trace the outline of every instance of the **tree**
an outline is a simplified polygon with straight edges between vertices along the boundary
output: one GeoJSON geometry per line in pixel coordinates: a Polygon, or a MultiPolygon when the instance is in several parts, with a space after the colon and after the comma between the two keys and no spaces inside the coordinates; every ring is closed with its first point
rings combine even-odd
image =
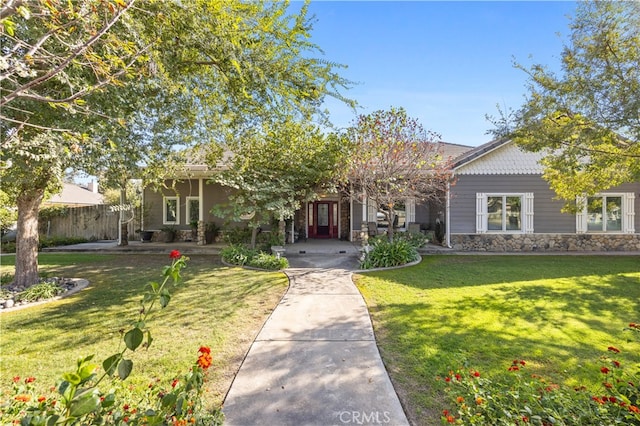
{"type": "Polygon", "coordinates": [[[307,117],[317,114],[324,96],[340,96],[337,90],[348,83],[335,72],[337,65],[310,56],[319,49],[308,41],[311,24],[306,16],[307,6],[303,6],[299,14],[287,15],[287,3],[189,1],[177,2],[148,0],[133,8],[134,0],[84,0],[73,2],[58,0],[10,0],[0,7],[2,56],[0,60],[1,96],[2,165],[11,157],[13,165],[0,171],[3,183],[9,187],[18,207],[18,239],[16,259],[16,283],[25,287],[37,282],[37,212],[44,195],[59,188],[62,175],[67,168],[96,171],[122,187],[122,176],[132,176],[143,164],[146,175],[156,181],[161,180],[165,153],[197,143],[213,143],[229,133],[241,131],[280,110],[307,117]]]}
{"type": "Polygon", "coordinates": [[[571,34],[568,45],[564,47],[561,59],[561,74],[557,75],[544,66],[537,64],[527,68],[517,64],[530,77],[528,98],[522,107],[507,117],[503,114],[496,132],[499,136],[509,136],[526,150],[546,152],[544,177],[560,198],[564,199],[568,210],[575,209],[578,196],[591,195],[625,182],[637,181],[640,176],[640,4],[636,2],[580,2],[570,26],[571,34]]]}
{"type": "Polygon", "coordinates": [[[212,180],[235,190],[229,197],[229,202],[224,205],[217,205],[214,209],[214,214],[239,221],[244,214],[251,216],[249,225],[253,230],[251,245],[255,247],[256,232],[259,226],[274,219],[281,222],[292,217],[296,210],[300,209],[303,203],[315,199],[319,193],[335,191],[339,171],[344,164],[347,156],[346,145],[335,135],[324,136],[317,125],[285,116],[277,120],[265,123],[258,129],[247,130],[237,141],[231,141],[226,148],[233,153],[228,169],[220,172],[212,180]]]}
{"type": "Polygon", "coordinates": [[[388,239],[393,242],[394,232],[393,225],[396,215],[396,206],[410,198],[416,201],[438,200],[445,193],[451,176],[451,164],[442,158],[438,135],[423,128],[416,119],[408,117],[404,108],[392,108],[388,111],[377,111],[371,114],[359,116],[355,125],[349,132],[351,154],[347,178],[353,195],[360,196],[375,204],[379,212],[383,213],[389,224],[388,239]]]}

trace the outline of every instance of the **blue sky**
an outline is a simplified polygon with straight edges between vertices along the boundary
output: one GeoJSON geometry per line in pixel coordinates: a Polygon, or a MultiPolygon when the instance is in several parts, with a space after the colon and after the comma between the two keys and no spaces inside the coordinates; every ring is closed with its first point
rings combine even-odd
{"type": "MultiPolygon", "coordinates": [[[[410,116],[417,118],[425,128],[441,134],[444,141],[466,145],[476,146],[489,141],[492,136],[485,134],[491,126],[484,114],[497,115],[496,104],[516,109],[523,103],[526,92],[526,74],[512,66],[514,60],[525,65],[540,63],[558,70],[563,43],[569,40],[568,16],[574,14],[575,2],[447,2],[417,1],[407,2],[311,1],[310,12],[317,18],[312,33],[312,41],[324,50],[325,59],[349,66],[340,74],[358,84],[345,94],[363,106],[359,112],[364,114],[393,106],[405,108],[410,116]]],[[[326,104],[336,127],[348,127],[356,117],[351,110],[339,102],[331,100],[326,104]]]]}

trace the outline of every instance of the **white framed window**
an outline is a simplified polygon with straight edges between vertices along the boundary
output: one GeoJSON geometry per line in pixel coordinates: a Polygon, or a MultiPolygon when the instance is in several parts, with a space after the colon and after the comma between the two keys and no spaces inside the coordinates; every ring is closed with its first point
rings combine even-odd
{"type": "Polygon", "coordinates": [[[191,197],[186,197],[186,224],[190,224],[193,222],[199,222],[199,210],[200,202],[199,197],[193,197],[189,196],[191,197]]]}
{"type": "Polygon", "coordinates": [[[179,212],[179,197],[175,196],[164,196],[163,199],[163,225],[174,225],[179,224],[180,217],[179,212]]]}
{"type": "MultiPolygon", "coordinates": [[[[415,222],[415,199],[409,198],[395,204],[394,208],[395,212],[394,225],[394,229],[406,230],[408,222],[409,223],[415,222]]],[[[375,204],[369,204],[369,222],[377,222],[378,228],[387,229],[389,224],[387,218],[385,207],[379,207],[375,204]]]]}
{"type": "Polygon", "coordinates": [[[634,222],[635,213],[634,206],[635,193],[608,193],[606,194],[598,194],[594,196],[586,198],[582,197],[578,199],[578,205],[583,205],[583,209],[576,214],[576,233],[635,233],[634,222]]]}
{"type": "Polygon", "coordinates": [[[476,193],[476,233],[533,233],[533,201],[534,197],[533,193],[515,194],[506,194],[476,193]]]}

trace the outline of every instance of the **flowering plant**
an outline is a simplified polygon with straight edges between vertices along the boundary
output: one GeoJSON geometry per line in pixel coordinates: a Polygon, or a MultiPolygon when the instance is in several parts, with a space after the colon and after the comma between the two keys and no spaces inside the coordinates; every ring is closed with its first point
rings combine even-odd
{"type": "MultiPolygon", "coordinates": [[[[592,425],[613,424],[640,425],[640,371],[632,372],[624,369],[620,361],[613,358],[621,351],[613,346],[608,346],[608,355],[600,357],[602,364],[599,371],[603,376],[603,390],[597,396],[590,392],[583,386],[572,388],[551,382],[538,375],[525,375],[527,361],[516,359],[507,369],[509,373],[498,381],[483,377],[478,371],[462,369],[449,372],[443,379],[447,386],[445,390],[455,405],[454,409],[443,411],[441,418],[442,424],[491,425],[592,425]]],[[[635,333],[640,341],[640,324],[632,323],[625,330],[635,333]]]]}
{"type": "Polygon", "coordinates": [[[10,401],[0,405],[0,423],[5,424],[9,423],[25,425],[73,425],[80,424],[139,425],[153,425],[170,424],[174,425],[199,424],[203,425],[222,424],[220,412],[210,413],[203,410],[201,396],[207,369],[211,366],[212,360],[209,346],[200,346],[198,358],[189,372],[180,378],[173,378],[169,386],[162,386],[159,381],[150,384],[146,393],[142,398],[126,394],[126,388],[117,383],[126,379],[133,371],[133,362],[125,356],[141,347],[149,348],[153,340],[147,321],[152,310],[158,305],[164,309],[169,303],[171,298],[169,287],[171,283],[175,286],[181,283],[181,272],[186,266],[188,259],[175,249],[170,254],[171,264],[162,269],[163,282],[149,282],[137,318],[132,322],[129,331],[122,330],[122,348],[102,362],[103,374],[97,375],[98,365],[93,360],[94,354],[78,359],[75,371],[64,373],[56,386],[50,389],[51,395],[35,395],[32,384],[36,378],[29,377],[23,381],[18,377],[14,378],[13,396],[10,401]],[[105,392],[99,388],[106,380],[111,384],[109,391],[105,392]]]}

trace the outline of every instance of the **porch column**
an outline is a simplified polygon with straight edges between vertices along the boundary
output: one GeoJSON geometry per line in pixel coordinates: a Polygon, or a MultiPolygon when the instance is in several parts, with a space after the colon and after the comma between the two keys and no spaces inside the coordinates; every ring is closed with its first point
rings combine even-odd
{"type": "Polygon", "coordinates": [[[206,244],[205,234],[204,215],[204,201],[203,197],[204,189],[204,182],[203,178],[198,178],[199,186],[199,191],[198,196],[199,200],[199,204],[197,236],[197,244],[202,245],[206,244]]]}

